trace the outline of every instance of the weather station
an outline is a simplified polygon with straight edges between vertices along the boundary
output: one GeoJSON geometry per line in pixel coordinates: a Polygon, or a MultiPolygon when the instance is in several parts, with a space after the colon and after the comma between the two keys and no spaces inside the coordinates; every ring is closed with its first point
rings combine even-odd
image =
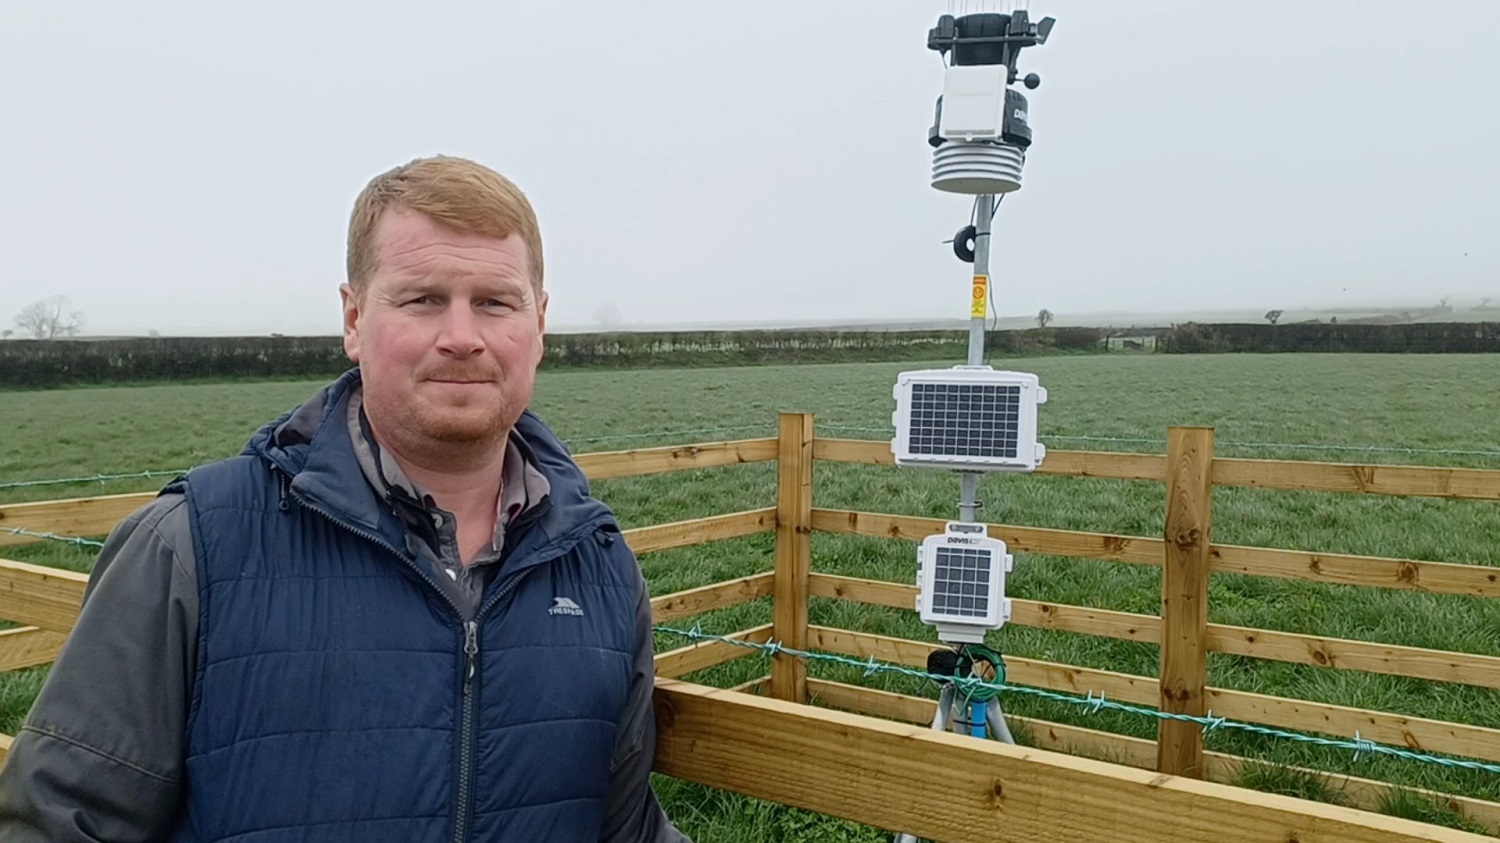
{"type": "MultiPolygon", "coordinates": [[[[939,640],[951,646],[930,653],[927,672],[956,679],[942,683],[932,728],[1013,742],[995,692],[965,680],[1004,681],[1000,654],[984,645],[986,634],[1003,626],[1011,615],[1004,584],[1014,562],[1003,540],[991,537],[979,516],[978,484],[984,473],[1033,471],[1045,460],[1046,448],[1037,441],[1037,409],[1048,397],[1035,374],[994,369],[985,363],[985,325],[991,296],[992,225],[1000,200],[1021,188],[1026,157],[1032,141],[1027,98],[1014,85],[1035,91],[1042,81],[1037,73],[1020,74],[1017,61],[1023,49],[1045,44],[1055,22],[1050,16],[1034,21],[1026,10],[942,15],[928,33],[927,46],[943,60],[943,82],[928,140],[932,150],[931,186],[938,191],[974,197],[970,220],[952,239],[954,255],[972,266],[968,355],[962,366],[901,372],[893,389],[895,404],[891,449],[897,466],[954,471],[959,477],[958,519],[947,523],[943,532],[926,538],[919,545],[916,608],[922,621],[935,628],[939,640]]],[[[901,834],[898,843],[917,839],[901,834]]]]}

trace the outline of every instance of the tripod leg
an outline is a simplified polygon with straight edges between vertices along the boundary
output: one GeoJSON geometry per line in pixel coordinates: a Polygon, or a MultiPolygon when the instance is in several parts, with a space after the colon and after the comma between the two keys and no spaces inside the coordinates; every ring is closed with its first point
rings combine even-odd
{"type": "Polygon", "coordinates": [[[941,690],[931,727],[932,731],[947,731],[951,722],[952,710],[956,693],[953,685],[945,684],[941,690]]]}
{"type": "Polygon", "coordinates": [[[999,740],[1008,744],[1016,744],[1006,722],[998,699],[991,699],[986,708],[986,718],[992,734],[999,740]]]}

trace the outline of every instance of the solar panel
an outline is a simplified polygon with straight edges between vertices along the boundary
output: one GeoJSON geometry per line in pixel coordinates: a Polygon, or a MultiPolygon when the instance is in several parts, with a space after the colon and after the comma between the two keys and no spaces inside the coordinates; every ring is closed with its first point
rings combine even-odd
{"type": "Polygon", "coordinates": [[[1010,617],[1010,601],[1005,598],[1004,579],[1013,562],[1003,541],[989,537],[984,524],[948,521],[943,532],[923,539],[918,554],[918,595],[916,607],[923,622],[935,625],[941,641],[982,643],[985,631],[1002,626],[1010,617]]]}
{"type": "Polygon", "coordinates": [[[924,455],[943,454],[970,457],[1003,457],[1013,459],[1018,455],[1021,387],[1017,385],[917,383],[912,386],[910,425],[910,449],[912,453],[924,455]]]}
{"type": "Polygon", "coordinates": [[[938,547],[935,554],[932,610],[937,613],[963,617],[983,618],[987,615],[990,601],[988,585],[992,562],[991,551],[969,548],[938,547]]]}
{"type": "Polygon", "coordinates": [[[897,464],[983,471],[1006,470],[1033,471],[1045,454],[1045,448],[1036,442],[1036,405],[1046,401],[1046,390],[1039,386],[1035,375],[964,366],[940,370],[929,370],[901,373],[893,393],[898,405],[892,419],[897,431],[891,445],[897,464]]]}

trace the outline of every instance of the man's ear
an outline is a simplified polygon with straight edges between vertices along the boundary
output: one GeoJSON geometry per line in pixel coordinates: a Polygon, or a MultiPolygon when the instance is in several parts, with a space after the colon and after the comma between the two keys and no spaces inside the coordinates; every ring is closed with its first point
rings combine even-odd
{"type": "Polygon", "coordinates": [[[346,354],[351,362],[359,363],[359,344],[358,324],[362,299],[347,282],[340,285],[343,319],[343,343],[346,354]]]}
{"type": "Polygon", "coordinates": [[[538,291],[537,300],[537,311],[538,327],[536,357],[539,364],[545,355],[546,313],[549,300],[547,291],[538,291]]]}

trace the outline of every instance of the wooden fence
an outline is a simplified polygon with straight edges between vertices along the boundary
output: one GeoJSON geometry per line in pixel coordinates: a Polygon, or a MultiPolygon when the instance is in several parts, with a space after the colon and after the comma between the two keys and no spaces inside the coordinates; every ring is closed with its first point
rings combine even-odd
{"type": "MultiPolygon", "coordinates": [[[[1269,841],[1475,841],[1489,838],[1372,813],[1391,786],[1380,782],[1311,772],[1345,793],[1349,808],[1230,787],[1247,760],[1203,750],[1201,729],[1194,723],[1162,720],[1156,742],[1022,717],[1034,746],[1017,747],[928,730],[932,700],[807,677],[806,662],[778,653],[768,676],[725,690],[679,678],[753,653],[746,648],[710,641],[657,654],[658,771],[668,775],[848,819],[946,841],[1057,839],[1269,841]]],[[[1500,596],[1500,568],[1217,544],[1212,541],[1212,488],[1219,486],[1500,500],[1500,471],[1215,458],[1210,428],[1171,428],[1166,455],[1049,451],[1039,474],[1161,482],[1165,490],[1165,535],[1142,537],[993,524],[987,526],[1014,551],[1163,567],[1162,613],[1157,616],[1015,599],[1012,624],[1159,644],[1161,674],[1142,676],[1007,656],[1008,681],[1063,693],[1102,693],[1112,700],[1297,730],[1500,762],[1500,729],[1210,687],[1205,680],[1208,652],[1500,688],[1500,658],[1207,623],[1208,577],[1228,573],[1484,597],[1500,596]]],[[[810,539],[814,531],[915,541],[942,531],[944,520],[814,506],[813,461],[893,466],[888,442],[816,438],[810,414],[782,414],[778,437],[583,455],[577,461],[593,480],[772,461],[778,465],[775,506],[625,531],[626,542],[638,554],[775,531],[773,570],[652,599],[657,624],[772,595],[772,622],[725,636],[923,667],[935,644],[808,624],[808,600],[814,596],[911,610],[916,587],[815,572],[810,539]]],[[[0,633],[0,671],[51,662],[77,617],[84,575],[0,559],[0,617],[25,625],[0,633]]],[[[135,494],[0,506],[0,526],[74,536],[102,535],[152,495],[135,494]]],[[[1500,804],[1429,792],[1431,799],[1491,829],[1500,828],[1500,804]]],[[[0,533],[0,545],[36,540],[0,533]]]]}

